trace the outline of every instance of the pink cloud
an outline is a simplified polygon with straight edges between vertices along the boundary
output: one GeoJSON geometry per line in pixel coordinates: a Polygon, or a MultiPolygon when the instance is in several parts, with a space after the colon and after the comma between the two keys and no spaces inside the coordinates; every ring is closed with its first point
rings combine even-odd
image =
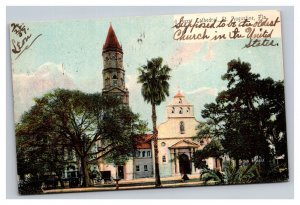
{"type": "Polygon", "coordinates": [[[71,75],[64,70],[61,64],[46,63],[37,68],[35,72],[28,74],[21,73],[19,74],[13,74],[14,103],[15,121],[18,121],[21,115],[31,107],[34,103],[33,98],[42,96],[42,95],[51,90],[56,88],[75,89],[75,84],[71,75]]]}
{"type": "Polygon", "coordinates": [[[171,55],[167,61],[169,65],[172,69],[175,69],[182,64],[184,64],[188,62],[194,57],[195,53],[199,52],[202,48],[203,44],[201,43],[185,43],[183,44],[175,50],[175,52],[171,55]]]}

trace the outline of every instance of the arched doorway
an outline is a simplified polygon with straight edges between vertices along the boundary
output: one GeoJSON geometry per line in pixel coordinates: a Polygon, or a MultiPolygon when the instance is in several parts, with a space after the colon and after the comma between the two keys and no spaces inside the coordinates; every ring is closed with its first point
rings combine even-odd
{"type": "Polygon", "coordinates": [[[191,174],[191,170],[189,157],[185,154],[181,154],[180,156],[179,154],[179,163],[180,173],[184,175],[185,174],[191,174]]]}

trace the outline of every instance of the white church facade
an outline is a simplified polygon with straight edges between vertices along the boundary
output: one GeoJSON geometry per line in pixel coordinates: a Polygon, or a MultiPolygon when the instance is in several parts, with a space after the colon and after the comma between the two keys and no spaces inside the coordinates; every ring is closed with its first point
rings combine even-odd
{"type": "MultiPolygon", "coordinates": [[[[209,143],[209,139],[205,140],[197,141],[192,138],[197,135],[197,127],[199,123],[196,119],[194,115],[194,106],[187,101],[185,97],[182,93],[178,92],[173,98],[167,107],[167,121],[159,124],[158,129],[158,148],[159,152],[158,154],[160,174],[161,177],[166,177],[182,175],[182,173],[192,174],[199,174],[200,170],[195,168],[192,158],[195,151],[203,149],[206,144],[209,143]]],[[[209,158],[205,160],[207,164],[210,169],[217,169],[220,165],[218,161],[214,158],[209,158]]]]}

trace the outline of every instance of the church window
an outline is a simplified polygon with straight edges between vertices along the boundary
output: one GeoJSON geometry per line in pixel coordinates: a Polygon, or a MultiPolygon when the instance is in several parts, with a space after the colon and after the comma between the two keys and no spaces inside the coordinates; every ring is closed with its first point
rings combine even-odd
{"type": "Polygon", "coordinates": [[[72,160],[73,158],[73,152],[72,148],[68,148],[68,160],[72,160]]]}
{"type": "Polygon", "coordinates": [[[187,113],[190,112],[190,108],[188,106],[187,113]]]}
{"type": "Polygon", "coordinates": [[[117,76],[115,74],[113,77],[113,86],[117,86],[117,76]]]}
{"type": "Polygon", "coordinates": [[[180,106],[179,114],[182,114],[183,112],[183,108],[181,107],[180,106]]]}
{"type": "Polygon", "coordinates": [[[180,105],[182,103],[182,99],[180,97],[179,102],[180,105]]]}
{"type": "Polygon", "coordinates": [[[144,150],[142,153],[142,157],[145,157],[145,153],[146,154],[144,150]]]}
{"type": "Polygon", "coordinates": [[[184,123],[182,120],[180,123],[180,133],[183,134],[184,134],[185,130],[184,123]]]}
{"type": "Polygon", "coordinates": [[[140,157],[140,151],[137,151],[136,156],[139,157],[140,157]]]}
{"type": "Polygon", "coordinates": [[[151,157],[151,152],[149,151],[147,151],[147,157],[151,157]]]}
{"type": "Polygon", "coordinates": [[[136,165],[136,170],[137,172],[140,171],[140,166],[138,165],[136,165]]]}
{"type": "Polygon", "coordinates": [[[166,145],[165,142],[162,142],[161,145],[163,147],[166,145]]]}
{"type": "Polygon", "coordinates": [[[105,85],[106,87],[109,86],[109,78],[106,78],[105,81],[105,85]]]}
{"type": "Polygon", "coordinates": [[[148,169],[147,165],[144,165],[144,171],[148,171],[148,169]]]}
{"type": "Polygon", "coordinates": [[[172,113],[175,113],[175,109],[176,108],[172,107],[172,113]]]}
{"type": "Polygon", "coordinates": [[[162,156],[162,162],[166,162],[166,156],[162,156]]]}

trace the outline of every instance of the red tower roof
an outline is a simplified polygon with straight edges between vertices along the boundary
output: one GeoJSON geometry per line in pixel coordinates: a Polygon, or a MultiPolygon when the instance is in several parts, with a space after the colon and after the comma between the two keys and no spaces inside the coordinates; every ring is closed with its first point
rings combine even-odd
{"type": "Polygon", "coordinates": [[[118,41],[118,40],[114,31],[112,25],[110,25],[106,39],[105,44],[103,46],[103,52],[110,51],[117,51],[123,53],[122,50],[122,48],[118,41]]]}

